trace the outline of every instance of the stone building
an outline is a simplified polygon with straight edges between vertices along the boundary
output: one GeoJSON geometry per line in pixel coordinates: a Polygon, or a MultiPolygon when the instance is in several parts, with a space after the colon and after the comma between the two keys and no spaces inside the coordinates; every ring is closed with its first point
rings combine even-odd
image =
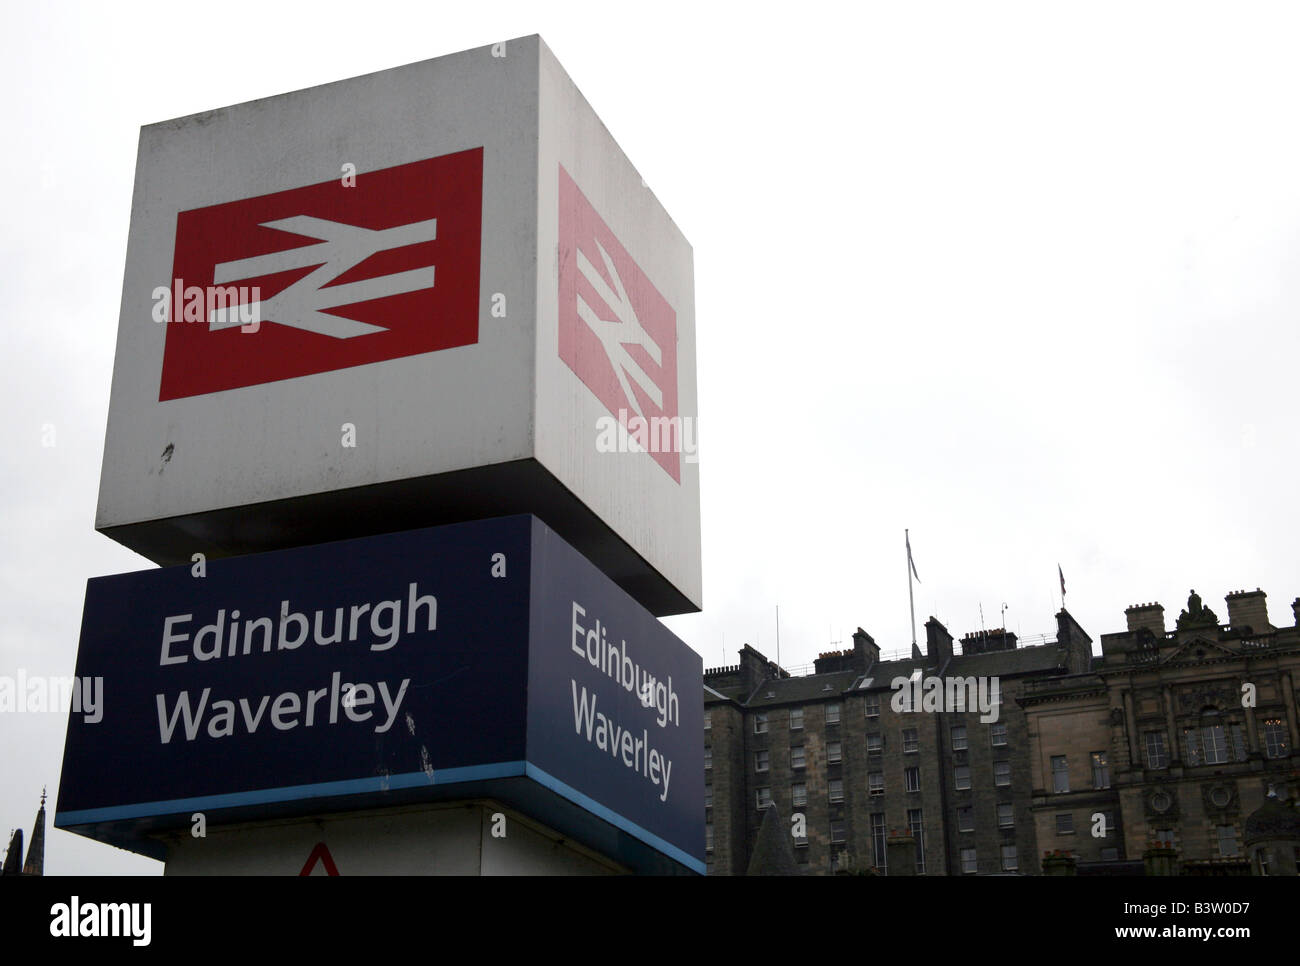
{"type": "MultiPolygon", "coordinates": [[[[1251,874],[1250,838],[1274,845],[1273,873],[1294,874],[1295,853],[1281,854],[1285,841],[1260,838],[1276,828],[1300,790],[1296,689],[1300,676],[1300,627],[1275,628],[1269,620],[1263,591],[1229,593],[1226,624],[1193,592],[1171,631],[1166,628],[1163,608],[1155,602],[1128,607],[1126,632],[1101,635],[1102,654],[1086,672],[1027,680],[1021,698],[1028,734],[1032,794],[1031,813],[1039,849],[1073,857],[1078,873],[1143,873],[1143,859],[1154,849],[1175,859],[1167,869],[1174,874],[1251,874]],[[1246,819],[1264,806],[1271,791],[1273,804],[1253,826],[1246,819]]],[[[1299,599],[1291,606],[1300,624],[1299,599]]]]}
{"type": "Polygon", "coordinates": [[[883,660],[876,642],[859,627],[851,650],[821,655],[811,675],[791,676],[749,645],[741,651],[739,664],[705,672],[706,856],[710,874],[743,874],[748,867],[769,803],[788,824],[797,864],[808,874],[857,871],[897,875],[1038,872],[1036,828],[1030,814],[1033,784],[1026,719],[1018,701],[1028,683],[1044,678],[1087,673],[1092,659],[1090,638],[1064,609],[1057,616],[1057,639],[1037,646],[1017,648],[1016,635],[1002,630],[968,635],[957,646],[946,628],[932,617],[926,624],[927,651],[904,660],[883,660]]]}

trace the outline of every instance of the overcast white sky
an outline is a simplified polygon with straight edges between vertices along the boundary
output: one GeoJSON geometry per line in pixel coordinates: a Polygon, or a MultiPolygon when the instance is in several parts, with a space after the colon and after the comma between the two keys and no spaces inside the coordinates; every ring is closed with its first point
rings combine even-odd
{"type": "MultiPolygon", "coordinates": [[[[0,46],[4,156],[9,175],[0,221],[3,350],[10,365],[0,391],[10,435],[0,482],[0,674],[72,675],[86,578],[152,566],[93,530],[139,126],[539,32],[695,247],[706,611],[666,622],[714,667],[748,641],[774,657],[778,603],[782,663],[802,665],[862,624],[888,652],[910,644],[903,529],[910,526],[917,568],[917,624],[933,613],[957,636],[1000,619],[1025,636],[1055,631],[1058,561],[1067,577],[1067,607],[1094,637],[1122,629],[1127,604],[1159,599],[1171,623],[1193,586],[1226,621],[1225,592],[1263,587],[1274,624],[1290,626],[1300,579],[1296,378],[1300,365],[1300,124],[1300,18],[1292,7],[1243,4],[803,4],[271,3],[26,4],[9,7],[0,46]],[[44,425],[56,427],[56,446],[41,446],[44,425]]],[[[30,826],[42,784],[57,790],[66,718],[52,714],[0,714],[0,831],[30,826]]],[[[48,872],[158,873],[162,865],[49,827],[48,872]]]]}

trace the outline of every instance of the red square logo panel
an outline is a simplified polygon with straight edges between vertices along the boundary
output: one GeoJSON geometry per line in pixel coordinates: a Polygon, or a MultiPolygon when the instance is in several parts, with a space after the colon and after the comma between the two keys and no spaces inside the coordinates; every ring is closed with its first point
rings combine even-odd
{"type": "Polygon", "coordinates": [[[167,400],[261,384],[477,343],[478,331],[483,151],[479,148],[326,182],[178,213],[173,273],[159,400],[167,400]]]}
{"type": "Polygon", "coordinates": [[[566,364],[674,480],[680,484],[681,438],[678,402],[676,312],[619,241],[564,168],[559,169],[559,355],[566,364]]]}

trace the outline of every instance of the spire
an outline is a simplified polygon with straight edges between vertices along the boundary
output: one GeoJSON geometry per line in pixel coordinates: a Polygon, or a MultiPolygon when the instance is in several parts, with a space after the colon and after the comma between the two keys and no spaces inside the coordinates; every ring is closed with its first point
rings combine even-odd
{"type": "Polygon", "coordinates": [[[43,876],[44,843],[46,818],[45,802],[46,798],[46,791],[43,787],[40,805],[32,832],[31,843],[22,870],[23,875],[43,876]]]}
{"type": "Polygon", "coordinates": [[[766,807],[747,873],[748,876],[771,875],[787,876],[803,874],[795,860],[789,832],[782,822],[774,804],[766,807]]]}
{"type": "Polygon", "coordinates": [[[23,851],[23,834],[21,828],[17,828],[13,832],[8,851],[5,858],[3,867],[0,871],[0,875],[17,875],[21,873],[21,867],[23,851]]]}

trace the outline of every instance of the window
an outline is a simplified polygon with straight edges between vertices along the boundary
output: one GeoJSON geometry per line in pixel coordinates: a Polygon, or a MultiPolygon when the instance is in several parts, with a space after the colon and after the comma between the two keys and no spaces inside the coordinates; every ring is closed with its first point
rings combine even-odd
{"type": "Polygon", "coordinates": [[[712,768],[712,751],[711,746],[706,745],[704,751],[705,767],[706,771],[712,768]]]}
{"type": "Polygon", "coordinates": [[[1092,752],[1090,756],[1091,760],[1093,787],[1097,789],[1110,788],[1110,780],[1107,755],[1105,751],[1092,752]]]}
{"type": "Polygon", "coordinates": [[[967,739],[967,731],[965,726],[953,726],[951,729],[951,738],[953,750],[964,750],[968,748],[967,739]]]}
{"type": "Polygon", "coordinates": [[[760,734],[767,733],[768,729],[768,714],[764,712],[755,713],[754,722],[754,734],[760,734]]]}
{"type": "Polygon", "coordinates": [[[806,766],[805,747],[802,745],[791,746],[790,752],[791,758],[791,769],[804,769],[806,766]]]}
{"type": "Polygon", "coordinates": [[[1261,876],[1266,876],[1270,875],[1269,866],[1270,855],[1268,849],[1264,848],[1259,848],[1256,853],[1261,876]]]}
{"type": "Polygon", "coordinates": [[[844,801],[843,787],[843,783],[842,779],[831,779],[828,783],[828,795],[829,801],[833,803],[844,801]]]}
{"type": "Polygon", "coordinates": [[[1155,838],[1156,843],[1168,843],[1172,845],[1174,838],[1173,830],[1168,828],[1156,829],[1155,838]]]}
{"type": "Polygon", "coordinates": [[[1286,757],[1289,753],[1285,721],[1278,718],[1266,719],[1263,724],[1265,751],[1266,756],[1270,758],[1286,757]]]}
{"type": "Polygon", "coordinates": [[[904,753],[916,753],[918,750],[918,745],[917,730],[912,728],[902,730],[903,746],[904,753]]]}
{"type": "Polygon", "coordinates": [[[713,799],[712,784],[705,784],[705,805],[706,809],[712,807],[713,803],[713,799]]]}
{"type": "Polygon", "coordinates": [[[791,791],[792,805],[797,806],[805,806],[807,803],[807,787],[805,782],[797,782],[792,784],[791,791]]]}
{"type": "Polygon", "coordinates": [[[870,820],[873,854],[873,866],[878,870],[884,871],[887,867],[886,858],[886,844],[885,813],[871,813],[870,820]]]}
{"type": "Polygon", "coordinates": [[[841,706],[837,703],[833,703],[826,706],[825,717],[826,724],[838,724],[840,721],[840,714],[841,706]]]}
{"type": "Polygon", "coordinates": [[[1051,767],[1053,779],[1053,793],[1069,793],[1069,782],[1067,760],[1066,756],[1051,756],[1051,767]]]}
{"type": "Polygon", "coordinates": [[[1233,752],[1234,760],[1243,762],[1247,760],[1245,737],[1241,724],[1232,723],[1229,727],[1229,735],[1233,752]]]}
{"type": "Polygon", "coordinates": [[[703,726],[704,730],[711,730],[711,711],[707,709],[704,713],[704,722],[703,726]]]}
{"type": "Polygon", "coordinates": [[[964,874],[973,874],[978,871],[976,849],[974,848],[962,848],[960,851],[961,867],[964,874]]]}
{"type": "Polygon", "coordinates": [[[920,786],[919,767],[911,767],[905,769],[904,773],[905,777],[905,788],[907,792],[920,792],[920,786]]]}
{"type": "Polygon", "coordinates": [[[867,737],[867,750],[869,755],[881,755],[883,746],[882,736],[878,734],[869,734],[867,737]]]}
{"type": "Polygon", "coordinates": [[[923,670],[917,667],[911,674],[907,684],[897,694],[891,705],[896,710],[907,712],[920,711],[920,708],[913,708],[913,693],[920,694],[922,686],[923,670]]]}
{"type": "Polygon", "coordinates": [[[880,695],[877,693],[868,693],[865,698],[865,717],[870,718],[877,718],[880,713],[880,695]]]}
{"type": "Polygon", "coordinates": [[[1236,832],[1235,826],[1229,825],[1218,826],[1217,833],[1218,831],[1219,854],[1222,856],[1235,856],[1239,854],[1238,850],[1236,832]]]}
{"type": "Polygon", "coordinates": [[[923,814],[921,809],[909,809],[907,813],[909,830],[915,841],[916,874],[920,875],[925,873],[923,814]]]}
{"type": "Polygon", "coordinates": [[[769,770],[770,758],[770,753],[766,750],[759,750],[754,753],[754,764],[756,772],[765,772],[769,770]]]}
{"type": "Polygon", "coordinates": [[[827,754],[827,762],[832,764],[840,762],[842,757],[841,750],[841,742],[836,741],[834,742],[828,742],[826,746],[827,754]]]}
{"type": "Polygon", "coordinates": [[[964,832],[974,831],[974,808],[969,806],[958,807],[958,830],[964,832]]]}
{"type": "Polygon", "coordinates": [[[706,852],[712,852],[714,848],[714,829],[712,824],[706,824],[705,829],[705,844],[706,852]]]}
{"type": "Polygon", "coordinates": [[[1218,724],[1214,724],[1203,727],[1202,732],[1204,761],[1208,764],[1226,763],[1229,759],[1228,749],[1223,726],[1218,724]]]}
{"type": "Polygon", "coordinates": [[[997,821],[1000,828],[1014,827],[1014,812],[1013,803],[1005,802],[997,804],[997,821]]]}
{"type": "Polygon", "coordinates": [[[990,737],[991,745],[995,747],[1002,747],[1007,745],[1007,727],[1005,722],[997,722],[990,725],[990,737]]]}
{"type": "Polygon", "coordinates": [[[1148,769],[1163,769],[1167,767],[1168,761],[1165,743],[1165,733],[1161,731],[1147,731],[1145,735],[1145,745],[1147,765],[1148,769]]]}
{"type": "Polygon", "coordinates": [[[1018,870],[1017,859],[1017,853],[1015,844],[1005,844],[1001,846],[1001,870],[1009,872],[1018,870]]]}
{"type": "Polygon", "coordinates": [[[831,820],[830,827],[830,840],[834,843],[843,843],[846,839],[846,822],[842,819],[831,820]]]}
{"type": "Polygon", "coordinates": [[[790,709],[790,730],[801,730],[804,726],[804,712],[802,708],[790,709]]]}
{"type": "Polygon", "coordinates": [[[756,791],[756,807],[760,810],[768,808],[772,803],[770,786],[759,787],[756,791]]]}
{"type": "Polygon", "coordinates": [[[971,789],[970,767],[964,765],[954,767],[955,781],[955,786],[957,790],[971,789]]]}
{"type": "Polygon", "coordinates": [[[1000,684],[1000,679],[992,676],[989,680],[989,687],[990,705],[995,706],[1002,704],[1002,698],[1000,684]]]}
{"type": "Polygon", "coordinates": [[[1114,839],[1118,837],[1117,825],[1114,811],[1110,810],[1101,812],[1102,816],[1101,837],[1114,839]]]}
{"type": "Polygon", "coordinates": [[[1000,786],[1009,786],[1011,783],[1011,768],[1010,761],[994,761],[994,767],[995,785],[1000,786]]]}
{"type": "Polygon", "coordinates": [[[1193,728],[1188,728],[1183,730],[1186,763],[1193,766],[1202,764],[1200,733],[1199,729],[1193,728]]]}
{"type": "Polygon", "coordinates": [[[1056,829],[1057,835],[1065,835],[1074,834],[1073,813],[1058,813],[1056,816],[1056,829]]]}
{"type": "Polygon", "coordinates": [[[876,796],[884,794],[885,789],[883,772],[870,772],[868,776],[868,781],[869,795],[876,796]]]}

